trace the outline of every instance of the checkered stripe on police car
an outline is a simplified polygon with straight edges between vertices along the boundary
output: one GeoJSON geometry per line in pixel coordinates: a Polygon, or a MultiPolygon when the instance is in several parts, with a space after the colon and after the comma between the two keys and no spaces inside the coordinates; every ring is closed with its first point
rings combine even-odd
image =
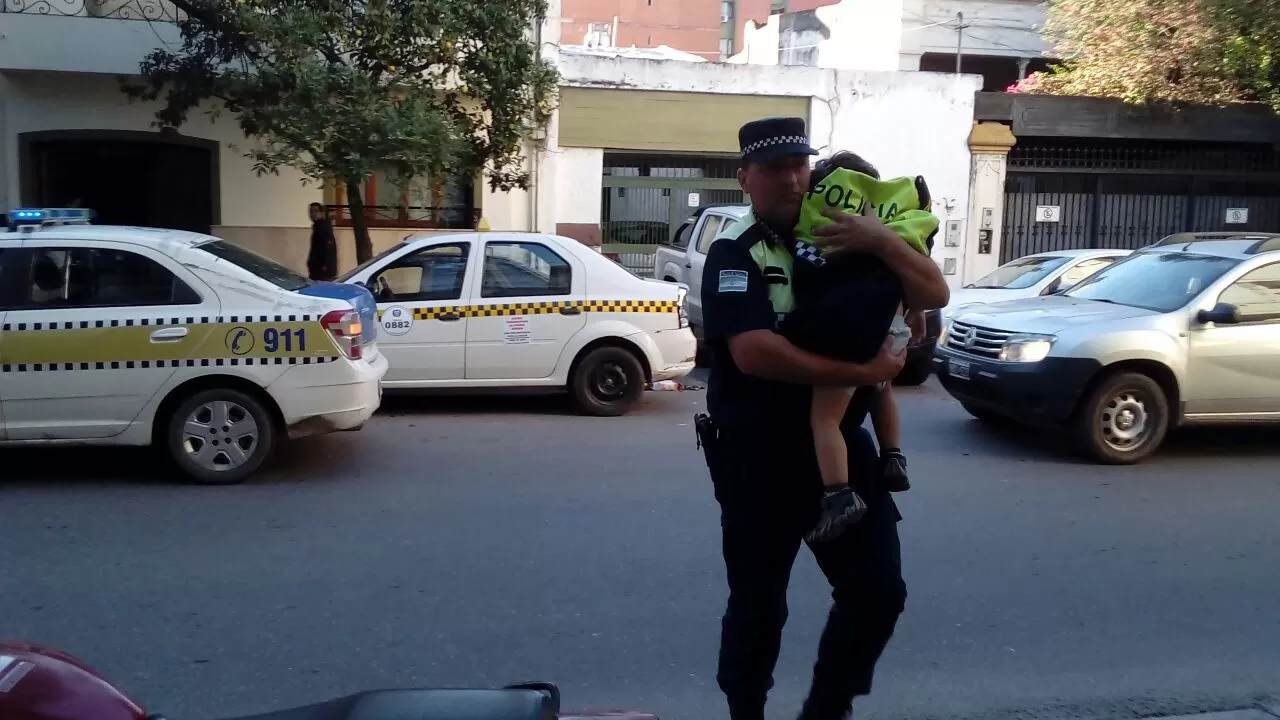
{"type": "Polygon", "coordinates": [[[778,136],[759,140],[746,146],[742,150],[742,156],[744,157],[761,149],[778,145],[791,144],[808,145],[808,138],[801,136],[778,136]]]}
{"type": "Polygon", "coordinates": [[[339,357],[269,357],[247,358],[206,358],[202,359],[115,361],[32,363],[8,364],[0,365],[0,372],[7,373],[75,371],[150,369],[163,369],[185,367],[225,367],[279,365],[298,365],[321,364],[336,361],[339,357]]]}
{"type": "Polygon", "coordinates": [[[159,326],[281,322],[318,322],[322,315],[294,314],[292,315],[243,315],[221,316],[187,316],[128,319],[34,322],[4,323],[1,329],[5,332],[55,330],[94,329],[159,326]]]}

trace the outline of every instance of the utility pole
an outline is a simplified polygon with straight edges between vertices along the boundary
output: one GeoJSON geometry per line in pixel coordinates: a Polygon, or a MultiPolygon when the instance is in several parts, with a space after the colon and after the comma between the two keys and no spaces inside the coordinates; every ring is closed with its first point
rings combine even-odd
{"type": "Polygon", "coordinates": [[[964,16],[962,12],[957,12],[956,16],[957,20],[956,33],[957,31],[957,47],[955,71],[957,75],[961,74],[961,64],[963,52],[963,40],[964,30],[971,26],[964,23],[964,16]]]}

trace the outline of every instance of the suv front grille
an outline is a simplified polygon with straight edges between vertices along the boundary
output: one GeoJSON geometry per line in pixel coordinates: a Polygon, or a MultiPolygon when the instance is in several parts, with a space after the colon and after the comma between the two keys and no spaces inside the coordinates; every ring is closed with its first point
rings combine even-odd
{"type": "Polygon", "coordinates": [[[1005,342],[1016,333],[979,327],[971,324],[956,322],[952,322],[948,329],[946,344],[950,349],[988,358],[997,358],[1005,342]]]}

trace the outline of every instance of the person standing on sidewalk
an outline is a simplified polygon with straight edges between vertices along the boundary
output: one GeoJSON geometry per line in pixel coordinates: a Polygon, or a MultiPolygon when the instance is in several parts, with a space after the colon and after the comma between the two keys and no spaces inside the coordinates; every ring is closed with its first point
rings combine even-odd
{"type": "MultiPolygon", "coordinates": [[[[704,334],[712,355],[708,389],[708,415],[699,415],[695,424],[721,510],[722,542],[730,595],[723,619],[717,677],[733,720],[762,720],[788,612],[786,598],[791,569],[806,533],[814,527],[824,492],[808,420],[811,390],[814,385],[868,388],[897,376],[906,355],[893,353],[890,340],[870,363],[854,365],[799,350],[775,330],[794,304],[791,283],[793,232],[810,179],[809,157],[818,154],[810,147],[803,118],[773,118],[747,123],[739,131],[742,166],[737,176],[752,205],[745,217],[722,232],[708,251],[703,277],[704,334]]],[[[848,717],[854,697],[870,693],[874,668],[906,604],[896,523],[902,519],[888,491],[877,483],[878,454],[862,424],[870,408],[871,392],[858,390],[843,422],[853,477],[868,479],[854,490],[866,501],[867,513],[836,540],[809,545],[833,590],[833,603],[819,647],[810,691],[799,716],[801,720],[837,720],[848,717]]],[[[877,218],[835,213],[832,224],[816,230],[829,252],[865,252],[877,255],[899,275],[909,306],[924,309],[945,306],[949,293],[937,265],[905,244],[877,218]]]]}
{"type": "Polygon", "coordinates": [[[309,276],[313,281],[333,281],[338,275],[337,244],[326,207],[322,203],[314,202],[309,205],[309,215],[312,222],[312,226],[307,264],[309,276]]]}

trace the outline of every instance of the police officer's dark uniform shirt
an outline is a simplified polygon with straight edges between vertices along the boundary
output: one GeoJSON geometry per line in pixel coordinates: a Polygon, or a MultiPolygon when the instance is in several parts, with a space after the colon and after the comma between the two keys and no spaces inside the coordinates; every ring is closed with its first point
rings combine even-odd
{"type": "MultiPolygon", "coordinates": [[[[788,255],[794,252],[795,237],[779,235],[756,221],[752,212],[723,232],[729,237],[721,237],[711,244],[704,267],[702,289],[704,338],[712,354],[708,390],[708,408],[721,432],[759,443],[761,461],[785,450],[786,476],[804,472],[804,465],[813,461],[814,478],[818,477],[809,415],[812,386],[774,381],[741,373],[732,359],[727,341],[730,336],[754,330],[776,330],[783,319],[773,306],[769,290],[770,282],[793,282],[771,271],[768,281],[750,251],[755,242],[772,242],[788,255]]],[[[846,437],[851,437],[866,420],[874,399],[874,387],[860,388],[851,400],[842,425],[846,437]]]]}
{"type": "Polygon", "coordinates": [[[753,434],[769,430],[783,432],[793,429],[782,425],[799,421],[807,425],[808,387],[768,380],[743,374],[732,360],[727,340],[731,336],[755,330],[776,330],[778,320],[763,273],[751,256],[750,247],[754,240],[761,239],[762,228],[755,226],[744,231],[739,237],[718,239],[710,246],[704,267],[702,292],[705,340],[711,351],[711,365],[708,392],[708,407],[718,426],[730,433],[753,434]]]}

